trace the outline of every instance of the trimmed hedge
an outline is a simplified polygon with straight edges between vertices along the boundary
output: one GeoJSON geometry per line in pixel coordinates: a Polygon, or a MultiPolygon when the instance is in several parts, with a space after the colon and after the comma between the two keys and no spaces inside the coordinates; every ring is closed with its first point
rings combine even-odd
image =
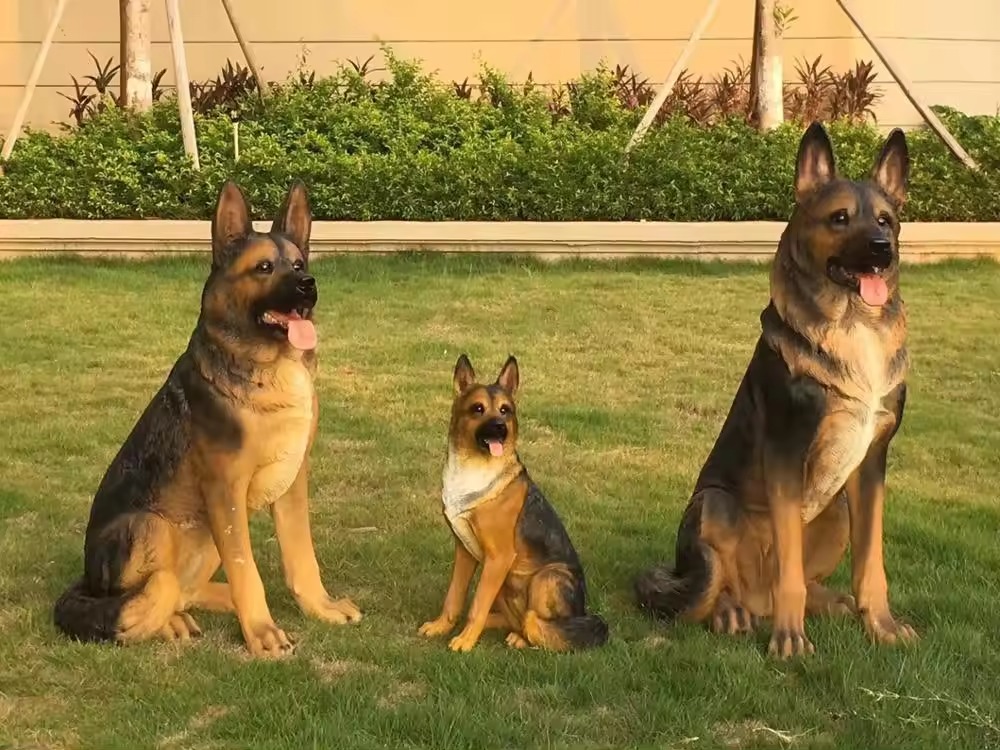
{"type": "MultiPolygon", "coordinates": [[[[19,141],[0,184],[0,218],[208,218],[222,179],[233,176],[244,188],[260,216],[274,211],[292,178],[306,180],[317,220],[785,220],[791,211],[794,158],[802,127],[794,123],[762,135],[737,118],[706,127],[676,116],[653,128],[629,157],[622,152],[642,111],[624,108],[608,86],[607,70],[589,74],[571,88],[571,112],[556,115],[542,94],[513,87],[491,70],[484,77],[489,95],[477,100],[464,98],[413,63],[388,57],[389,81],[374,85],[350,69],[321,80],[300,79],[281,85],[264,105],[251,97],[239,103],[241,161],[232,159],[232,123],[226,111],[197,117],[201,170],[196,173],[183,155],[175,101],[162,101],[140,116],[109,107],[66,134],[30,132],[19,141]]],[[[938,112],[983,168],[978,175],[962,167],[928,129],[908,133],[912,162],[911,198],[904,212],[908,221],[1000,221],[1000,117],[969,117],[948,109],[938,112]]],[[[883,138],[872,126],[837,122],[830,126],[839,168],[846,176],[859,177],[868,173],[883,138]]]]}

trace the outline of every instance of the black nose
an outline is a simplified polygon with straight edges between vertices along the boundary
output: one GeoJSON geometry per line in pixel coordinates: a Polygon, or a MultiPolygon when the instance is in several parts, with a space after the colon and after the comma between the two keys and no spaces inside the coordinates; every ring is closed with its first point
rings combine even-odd
{"type": "Polygon", "coordinates": [[[297,280],[296,289],[305,294],[315,293],[316,287],[316,282],[313,276],[306,275],[297,280]]]}
{"type": "Polygon", "coordinates": [[[892,244],[889,240],[882,238],[871,238],[869,241],[869,256],[873,264],[880,267],[888,267],[893,261],[892,244]]]}
{"type": "Polygon", "coordinates": [[[506,439],[508,432],[507,424],[501,419],[497,418],[489,421],[481,428],[481,432],[484,439],[497,439],[502,440],[506,439]]]}

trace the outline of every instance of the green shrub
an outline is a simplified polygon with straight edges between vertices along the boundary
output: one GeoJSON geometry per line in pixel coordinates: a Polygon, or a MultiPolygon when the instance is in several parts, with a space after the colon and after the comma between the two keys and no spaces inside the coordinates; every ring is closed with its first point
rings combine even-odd
{"type": "MultiPolygon", "coordinates": [[[[715,118],[708,126],[678,109],[660,119],[630,156],[623,151],[648,99],[640,81],[624,87],[625,73],[601,68],[566,86],[558,96],[529,85],[515,86],[491,69],[484,69],[476,97],[466,84],[446,84],[388,52],[386,81],[372,81],[365,66],[348,66],[327,79],[301,75],[278,86],[265,103],[251,93],[196,115],[201,171],[196,173],[183,154],[175,100],[162,97],[146,115],[135,115],[110,106],[84,117],[79,127],[61,135],[30,131],[20,140],[0,182],[0,218],[207,218],[222,180],[236,178],[260,214],[275,210],[291,178],[301,178],[309,185],[316,218],[331,220],[784,220],[791,210],[791,182],[801,125],[790,123],[772,132],[759,134],[739,116],[715,118]],[[240,162],[233,162],[233,113],[240,118],[240,162]]],[[[943,108],[940,115],[984,168],[978,174],[965,169],[926,128],[908,134],[913,164],[911,197],[904,214],[909,221],[1000,221],[1000,117],[971,117],[943,108]]],[[[847,176],[860,177],[868,173],[883,138],[871,124],[838,120],[830,125],[839,167],[847,176]]]]}

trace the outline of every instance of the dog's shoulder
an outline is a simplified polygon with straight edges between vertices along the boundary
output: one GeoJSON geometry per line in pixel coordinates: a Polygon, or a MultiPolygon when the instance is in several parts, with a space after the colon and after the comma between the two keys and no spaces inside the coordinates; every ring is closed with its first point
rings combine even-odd
{"type": "Polygon", "coordinates": [[[525,498],[518,517],[517,530],[519,545],[527,550],[531,556],[540,562],[563,562],[575,566],[579,565],[577,554],[563,523],[555,508],[546,497],[542,490],[526,472],[525,477],[526,485],[525,498]]]}
{"type": "Polygon", "coordinates": [[[829,393],[823,382],[796,365],[795,357],[812,357],[807,344],[791,331],[782,332],[778,343],[773,336],[771,314],[769,307],[762,315],[764,329],[758,340],[719,436],[699,477],[697,485],[700,489],[723,480],[739,485],[745,465],[746,457],[756,454],[761,438],[785,454],[799,453],[810,442],[829,405],[829,393]]]}
{"type": "Polygon", "coordinates": [[[175,478],[190,449],[195,431],[202,428],[209,431],[215,439],[227,444],[240,441],[239,427],[205,388],[188,353],[184,353],[175,363],[161,386],[150,400],[109,465],[96,491],[93,509],[94,521],[107,520],[126,510],[153,506],[175,478]]]}

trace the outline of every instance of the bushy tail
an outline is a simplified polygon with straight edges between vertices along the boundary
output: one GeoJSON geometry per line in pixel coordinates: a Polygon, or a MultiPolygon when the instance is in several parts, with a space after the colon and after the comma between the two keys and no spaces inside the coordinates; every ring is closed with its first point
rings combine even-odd
{"type": "Polygon", "coordinates": [[[77,640],[88,642],[110,641],[115,640],[121,611],[127,602],[135,594],[130,593],[114,596],[105,596],[95,597],[90,594],[82,578],[64,592],[55,603],[53,617],[55,626],[66,635],[77,640]]]}
{"type": "Polygon", "coordinates": [[[527,640],[533,645],[557,651],[567,651],[599,647],[607,642],[609,635],[609,628],[604,619],[597,615],[591,614],[548,620],[544,620],[533,611],[528,611],[525,615],[523,623],[523,631],[527,640]]]}
{"type": "Polygon", "coordinates": [[[685,554],[679,554],[675,568],[662,564],[654,567],[638,575],[634,584],[638,605],[655,616],[669,621],[680,617],[694,621],[700,621],[710,613],[717,595],[717,576],[713,576],[711,560],[712,552],[700,543],[685,554]]]}

